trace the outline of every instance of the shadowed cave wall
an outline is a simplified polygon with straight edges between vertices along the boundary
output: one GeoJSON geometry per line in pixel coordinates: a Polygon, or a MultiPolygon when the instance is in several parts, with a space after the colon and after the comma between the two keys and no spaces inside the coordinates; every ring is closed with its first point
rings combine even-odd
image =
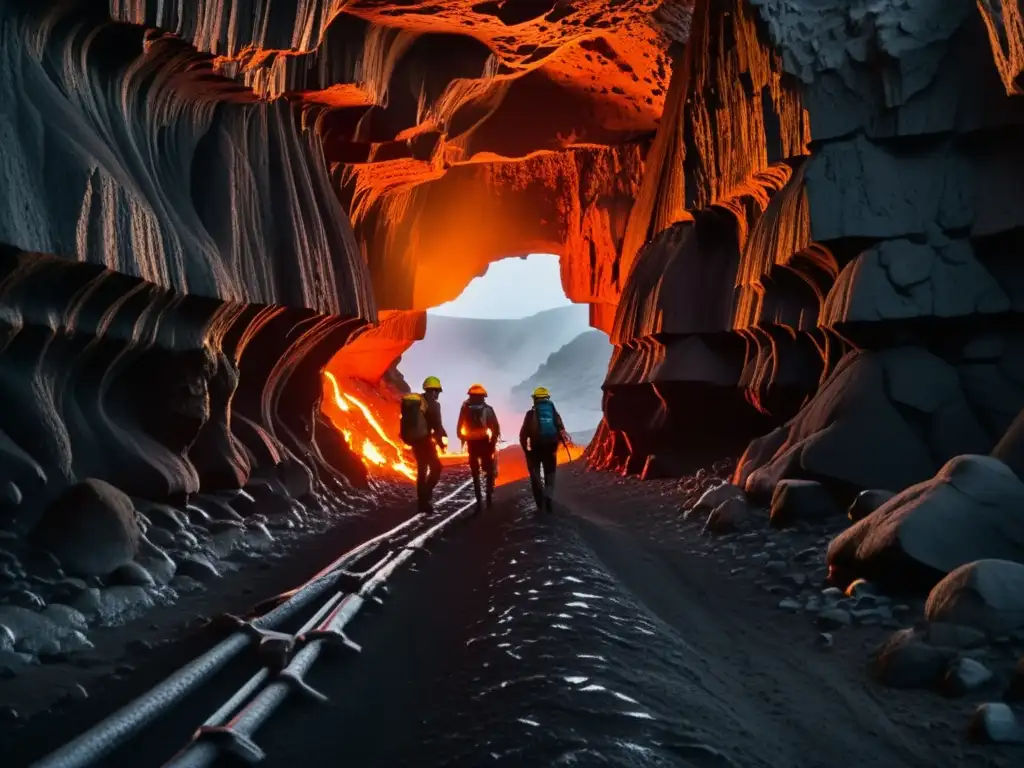
{"type": "Polygon", "coordinates": [[[594,466],[667,475],[746,449],[736,480],[766,494],[780,477],[824,478],[842,488],[900,488],[929,476],[952,454],[1014,449],[1012,422],[1024,404],[1020,188],[1019,7],[929,2],[872,6],[702,0],[698,2],[556,2],[520,15],[513,5],[301,1],[261,4],[112,2],[8,3],[1,9],[0,127],[3,371],[4,520],[27,530],[66,486],[89,477],[104,479],[140,498],[178,499],[266,480],[300,496],[365,482],[357,462],[319,412],[322,366],[370,381],[393,377],[393,362],[424,330],[422,310],[450,299],[497,258],[540,250],[561,255],[563,288],[617,344],[605,386],[605,420],[588,454],[594,466]]]}

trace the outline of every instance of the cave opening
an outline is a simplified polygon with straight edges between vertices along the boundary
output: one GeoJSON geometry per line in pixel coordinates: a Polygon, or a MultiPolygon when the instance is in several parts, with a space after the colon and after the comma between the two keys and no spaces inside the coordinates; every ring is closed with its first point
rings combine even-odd
{"type": "MultiPolygon", "coordinates": [[[[381,310],[377,326],[369,327],[340,350],[325,370],[323,414],[370,473],[412,477],[414,462],[399,438],[399,399],[403,393],[417,389],[427,376],[438,376],[445,387],[441,399],[443,422],[452,440],[444,463],[459,464],[466,458],[456,434],[457,415],[471,384],[483,383],[502,426],[502,483],[527,474],[517,443],[519,426],[537,385],[550,389],[574,444],[564,450],[563,462],[577,458],[596,430],[602,415],[602,386],[613,348],[606,334],[592,327],[589,306],[572,302],[564,290],[561,259],[555,254],[531,254],[492,261],[452,299],[427,310],[381,310]]],[[[417,278],[430,281],[430,272],[417,278]]]]}

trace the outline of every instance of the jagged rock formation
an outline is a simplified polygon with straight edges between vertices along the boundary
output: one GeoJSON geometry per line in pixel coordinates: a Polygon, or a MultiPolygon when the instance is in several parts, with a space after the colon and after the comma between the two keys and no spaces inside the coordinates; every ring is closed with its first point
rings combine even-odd
{"type": "Polygon", "coordinates": [[[616,346],[605,384],[604,421],[589,452],[593,464],[639,472],[656,455],[660,471],[747,450],[733,480],[765,498],[784,477],[821,481],[841,497],[865,488],[899,491],[933,476],[953,455],[992,452],[1019,473],[1024,379],[1024,281],[1018,253],[1024,243],[1022,29],[1020,3],[700,0],[675,0],[501,0],[477,3],[365,0],[28,2],[0,7],[0,184],[0,303],[5,331],[0,357],[3,522],[27,530],[67,487],[94,477],[140,499],[170,501],[247,484],[303,495],[348,475],[362,482],[357,462],[319,410],[324,365],[350,377],[400,387],[393,364],[424,331],[422,310],[453,298],[494,259],[540,250],[561,254],[563,287],[616,346]]]}
{"type": "Polygon", "coordinates": [[[664,452],[680,435],[717,436],[723,453],[753,437],[735,480],[765,498],[782,477],[817,479],[851,492],[864,488],[898,490],[931,477],[951,456],[991,451],[1024,405],[1023,277],[1019,257],[1024,211],[1016,175],[1022,169],[1024,100],[1017,97],[1022,33],[1019,7],[1010,2],[981,11],[975,3],[789,3],[706,0],[696,4],[690,41],[675,70],[662,125],[649,157],[644,184],[658,187],[648,220],[674,219],[672,226],[648,225],[649,244],[639,251],[619,303],[613,339],[620,347],[610,371],[603,443],[590,451],[595,461],[639,471],[647,453],[664,452]]]}
{"type": "Polygon", "coordinates": [[[367,271],[323,164],[318,136],[302,129],[297,109],[285,102],[260,102],[252,92],[214,74],[212,62],[181,41],[138,26],[114,23],[88,3],[7,3],[0,9],[2,177],[5,193],[0,196],[0,305],[3,309],[2,381],[3,525],[30,529],[52,499],[74,482],[97,477],[136,497],[180,500],[200,490],[239,489],[252,477],[276,477],[289,462],[339,482],[317,447],[314,416],[320,396],[320,369],[355,329],[376,317],[367,271]]]}

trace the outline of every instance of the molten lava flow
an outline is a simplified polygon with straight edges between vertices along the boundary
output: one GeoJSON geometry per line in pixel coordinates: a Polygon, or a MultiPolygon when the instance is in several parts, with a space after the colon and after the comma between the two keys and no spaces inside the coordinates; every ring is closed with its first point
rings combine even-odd
{"type": "Polygon", "coordinates": [[[406,454],[406,449],[390,438],[371,409],[364,401],[347,391],[343,391],[336,377],[328,371],[323,373],[330,386],[330,402],[335,408],[326,410],[328,417],[343,436],[352,451],[359,455],[367,466],[387,468],[409,479],[415,479],[416,473],[406,454]]]}
{"type": "MultiPolygon", "coordinates": [[[[397,402],[373,393],[364,386],[358,397],[351,392],[359,386],[351,382],[349,387],[343,387],[331,372],[324,371],[326,385],[325,412],[342,435],[352,451],[357,454],[368,468],[390,470],[409,479],[416,479],[415,463],[408,448],[390,437],[385,425],[392,426],[390,435],[398,432],[399,410],[397,402]]],[[[525,478],[528,474],[523,453],[519,445],[512,445],[498,450],[498,470],[497,484],[501,485],[525,478]]],[[[468,458],[468,452],[446,450],[439,455],[444,466],[464,465],[468,458]]],[[[578,458],[583,452],[582,446],[570,445],[567,450],[564,446],[558,449],[558,463],[563,464],[578,458]]]]}

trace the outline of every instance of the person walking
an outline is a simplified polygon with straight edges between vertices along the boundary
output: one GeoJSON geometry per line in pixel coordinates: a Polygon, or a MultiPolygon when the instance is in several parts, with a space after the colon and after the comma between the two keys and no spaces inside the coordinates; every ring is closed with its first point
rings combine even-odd
{"type": "Polygon", "coordinates": [[[532,394],[533,407],[526,412],[520,432],[520,444],[526,457],[532,491],[537,504],[538,510],[549,513],[553,511],[553,499],[557,466],[557,451],[560,443],[568,444],[567,437],[562,419],[551,400],[549,391],[544,387],[537,387],[532,394]]]}
{"type": "Polygon", "coordinates": [[[500,437],[500,427],[495,411],[486,401],[487,391],[481,384],[473,384],[468,390],[466,399],[462,405],[458,419],[457,434],[468,451],[469,461],[478,508],[483,504],[480,473],[482,468],[485,477],[486,507],[491,508],[496,474],[496,445],[500,437]]]}
{"type": "Polygon", "coordinates": [[[402,439],[412,450],[417,465],[416,482],[418,512],[424,513],[433,511],[432,494],[441,477],[442,467],[438,451],[447,451],[448,438],[443,426],[439,397],[442,391],[440,380],[434,376],[428,376],[423,383],[423,392],[405,395],[402,400],[400,430],[402,439]]]}

